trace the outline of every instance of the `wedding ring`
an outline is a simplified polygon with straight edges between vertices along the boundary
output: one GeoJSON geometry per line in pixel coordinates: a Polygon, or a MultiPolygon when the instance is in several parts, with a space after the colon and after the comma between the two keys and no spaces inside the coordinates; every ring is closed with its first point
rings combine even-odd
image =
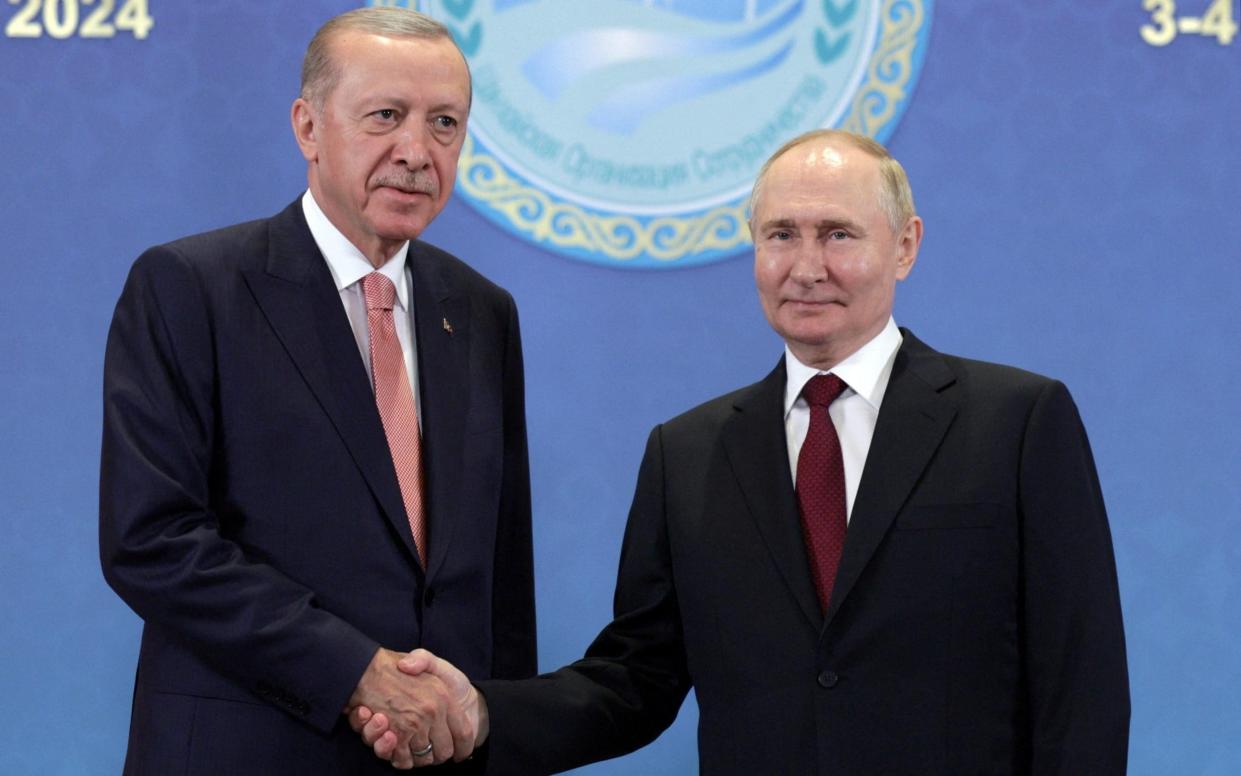
{"type": "Polygon", "coordinates": [[[410,752],[415,757],[421,757],[426,756],[431,754],[433,749],[433,745],[429,742],[424,748],[410,752]]]}

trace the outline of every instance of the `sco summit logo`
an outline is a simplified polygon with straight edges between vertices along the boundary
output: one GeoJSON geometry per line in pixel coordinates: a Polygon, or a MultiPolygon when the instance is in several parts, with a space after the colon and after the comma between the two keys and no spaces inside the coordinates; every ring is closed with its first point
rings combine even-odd
{"type": "Polygon", "coordinates": [[[932,0],[422,0],[373,0],[373,4],[412,5],[448,25],[472,66],[475,100],[460,164],[459,190],[479,211],[504,228],[547,249],[600,264],[635,267],[672,267],[703,263],[736,253],[749,240],[744,203],[762,161],[785,140],[812,127],[839,126],[883,140],[890,134],[910,97],[926,46],[932,0]]]}

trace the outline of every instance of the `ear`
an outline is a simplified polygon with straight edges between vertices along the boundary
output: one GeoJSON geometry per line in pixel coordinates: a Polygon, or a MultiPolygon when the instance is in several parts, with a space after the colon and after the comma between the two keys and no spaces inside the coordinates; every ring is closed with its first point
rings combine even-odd
{"type": "Polygon", "coordinates": [[[317,162],[317,141],[316,137],[317,119],[314,108],[307,100],[299,97],[292,105],[291,112],[291,123],[295,138],[304,157],[308,162],[317,162]]]}
{"type": "Polygon", "coordinates": [[[921,217],[913,216],[906,223],[897,240],[897,267],[896,276],[898,280],[904,280],[910,273],[916,261],[923,234],[923,223],[921,217]]]}

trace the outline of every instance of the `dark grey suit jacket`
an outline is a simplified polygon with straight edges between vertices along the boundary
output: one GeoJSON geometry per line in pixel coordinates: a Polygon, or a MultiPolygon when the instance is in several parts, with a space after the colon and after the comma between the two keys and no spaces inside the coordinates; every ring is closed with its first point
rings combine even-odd
{"type": "Polygon", "coordinates": [[[390,455],[367,375],[331,275],[295,202],[279,215],[153,248],[136,261],[117,306],[106,354],[100,524],[101,558],[106,579],[145,622],[136,679],[126,772],[134,774],[329,774],[390,772],[344,723],[340,712],[376,648],[426,647],[482,677],[532,676],[536,663],[531,534],[522,359],[516,311],[511,296],[453,257],[421,242],[410,247],[419,367],[430,552],[427,570],[417,560],[390,455]]]}
{"type": "Polygon", "coordinates": [[[808,568],[787,458],[783,420],[784,364],[761,382],[698,407],[651,432],[623,544],[613,619],[581,662],[528,682],[480,682],[491,712],[491,773],[546,773],[626,752],[653,740],[672,720],[691,685],[698,695],[700,768],[705,774],[944,774],[1124,774],[1126,764],[1129,706],[1124,639],[1110,534],[1092,456],[1074,404],[1063,384],[1024,371],[938,354],[905,331],[865,465],[830,606],[821,612],[808,568]]]}

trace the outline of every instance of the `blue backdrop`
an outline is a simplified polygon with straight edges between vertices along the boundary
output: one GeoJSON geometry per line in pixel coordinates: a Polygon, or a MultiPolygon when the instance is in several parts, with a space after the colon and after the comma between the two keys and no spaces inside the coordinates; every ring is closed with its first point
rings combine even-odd
{"type": "MultiPolygon", "coordinates": [[[[1126,623],[1133,701],[1132,774],[1233,774],[1241,772],[1241,493],[1238,397],[1240,316],[1241,42],[1184,33],[1158,47],[1139,34],[1152,21],[1141,0],[1046,0],[1037,4],[942,0],[936,5],[921,80],[888,145],[908,169],[928,232],[917,268],[898,290],[897,320],[940,350],[1019,365],[1064,379],[1074,392],[1092,438],[1112,522],[1126,623]]],[[[149,2],[154,25],[145,40],[121,30],[112,38],[13,36],[25,28],[13,21],[33,0],[0,6],[0,150],[0,265],[7,290],[0,310],[0,573],[5,615],[0,681],[0,774],[112,774],[122,761],[140,622],[104,585],[97,562],[96,517],[102,354],[107,325],[128,266],[144,247],[183,235],[275,212],[303,190],[306,175],[287,123],[303,46],[323,19],[361,4],[346,0],[149,2]]],[[[569,259],[521,241],[456,198],[425,236],[513,291],[523,314],[534,496],[541,667],[549,670],[577,657],[608,616],[620,537],[645,436],[651,426],[704,399],[757,379],[774,365],[780,347],[758,310],[748,253],[698,267],[660,271],[619,270],[569,259]]],[[[590,773],[686,774],[696,769],[692,702],[670,733],[636,756],[586,769],[590,773]]],[[[1202,16],[1210,0],[1183,0],[1177,14],[1202,16]]]]}

